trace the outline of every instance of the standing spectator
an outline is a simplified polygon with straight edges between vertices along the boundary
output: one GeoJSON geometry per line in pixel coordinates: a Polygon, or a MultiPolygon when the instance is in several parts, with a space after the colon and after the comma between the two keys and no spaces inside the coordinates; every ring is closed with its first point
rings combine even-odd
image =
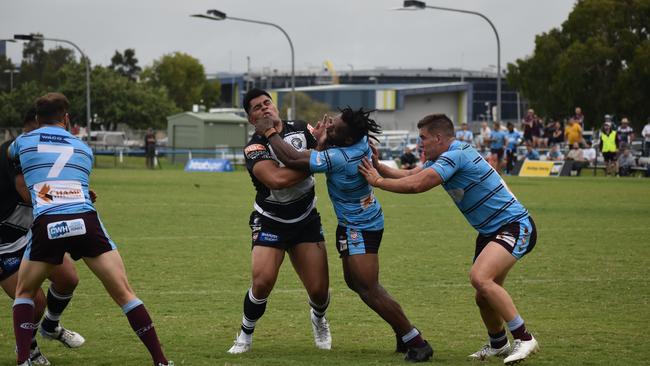
{"type": "Polygon", "coordinates": [[[76,123],[74,123],[71,129],[71,133],[75,136],[78,136],[80,132],[80,128],[78,124],[76,123]]]}
{"type": "Polygon", "coordinates": [[[501,166],[504,153],[504,149],[506,144],[506,134],[503,130],[502,132],[500,124],[497,120],[493,125],[493,130],[491,133],[489,141],[490,143],[490,150],[492,162],[493,167],[500,173],[502,168],[501,166]]]}
{"type": "Polygon", "coordinates": [[[596,160],[597,156],[596,149],[592,146],[591,142],[586,142],[585,144],[586,148],[582,150],[585,161],[589,164],[597,165],[596,164],[596,160]]]}
{"type": "Polygon", "coordinates": [[[543,120],[536,115],[535,114],[533,121],[532,133],[533,137],[533,146],[538,147],[542,146],[543,133],[544,131],[543,120]]]}
{"type": "Polygon", "coordinates": [[[409,170],[415,168],[417,164],[417,159],[415,155],[414,155],[409,147],[404,148],[404,152],[400,157],[400,164],[401,162],[400,168],[402,169],[409,170]]]}
{"type": "Polygon", "coordinates": [[[647,158],[650,154],[650,118],[647,118],[647,123],[644,127],[642,131],[642,135],[644,139],[643,150],[643,156],[647,158]]]}
{"type": "Polygon", "coordinates": [[[622,153],[618,159],[618,168],[619,176],[630,176],[632,169],[636,164],[634,156],[632,155],[629,147],[624,147],[622,153]]]}
{"type": "Polygon", "coordinates": [[[621,125],[616,130],[619,141],[623,147],[626,146],[630,146],[632,141],[634,138],[634,131],[630,124],[629,119],[624,117],[621,121],[621,125]]]}
{"type": "Polygon", "coordinates": [[[560,150],[559,145],[560,144],[555,144],[547,154],[547,160],[552,161],[560,161],[564,160],[564,156],[560,150]]]}
{"type": "Polygon", "coordinates": [[[508,132],[506,136],[507,145],[506,152],[506,173],[510,174],[517,160],[516,157],[516,153],[517,147],[520,142],[522,136],[520,132],[515,130],[512,122],[508,122],[507,126],[508,132]]]}
{"type": "Polygon", "coordinates": [[[481,152],[485,150],[485,148],[489,143],[490,138],[491,134],[491,130],[489,127],[487,122],[481,122],[481,127],[479,132],[477,144],[481,152]]]}
{"type": "Polygon", "coordinates": [[[473,137],[474,139],[473,133],[469,128],[468,123],[464,122],[462,125],[461,130],[457,131],[456,134],[456,139],[462,142],[465,142],[471,145],[473,144],[473,137]]]}
{"type": "Polygon", "coordinates": [[[582,140],[582,129],[578,121],[571,119],[566,127],[564,132],[565,142],[570,146],[576,143],[580,143],[582,140]]]}
{"type": "Polygon", "coordinates": [[[607,175],[611,174],[612,176],[616,175],[618,170],[616,166],[617,164],[616,159],[617,151],[618,153],[619,142],[616,131],[613,131],[611,122],[605,122],[601,131],[599,138],[600,145],[600,150],[603,156],[606,166],[606,170],[605,174],[607,175]]]}
{"type": "Polygon", "coordinates": [[[527,153],[526,151],[525,159],[530,160],[539,160],[540,158],[539,152],[535,149],[533,148],[532,143],[533,142],[526,142],[526,147],[527,153]]]}
{"type": "Polygon", "coordinates": [[[527,112],[527,114],[522,121],[523,130],[524,132],[523,136],[525,142],[531,142],[532,144],[533,138],[533,125],[534,125],[533,121],[535,116],[534,114],[534,110],[530,108],[527,112]]]}
{"type": "Polygon", "coordinates": [[[574,116],[571,118],[574,120],[579,124],[582,130],[584,130],[584,116],[580,107],[576,107],[574,116]]]}
{"type": "Polygon", "coordinates": [[[155,135],[152,129],[148,127],[144,140],[146,163],[147,168],[152,169],[154,168],[154,161],[156,141],[155,135]]]}
{"type": "Polygon", "coordinates": [[[577,142],[573,144],[572,143],[571,148],[567,154],[566,159],[567,163],[571,164],[571,170],[576,170],[578,176],[579,176],[583,168],[587,167],[588,163],[584,157],[584,153],[577,142]]]}
{"type": "Polygon", "coordinates": [[[554,121],[551,125],[547,130],[548,135],[547,137],[548,139],[547,146],[551,146],[562,143],[564,140],[564,136],[561,124],[559,121],[554,121]]]}

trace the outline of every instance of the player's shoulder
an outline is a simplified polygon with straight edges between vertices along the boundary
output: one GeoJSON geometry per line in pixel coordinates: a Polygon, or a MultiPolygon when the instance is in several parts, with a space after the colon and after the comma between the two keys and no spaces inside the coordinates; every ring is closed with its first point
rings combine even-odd
{"type": "Polygon", "coordinates": [[[269,152],[267,145],[267,141],[264,137],[254,134],[244,148],[244,155],[246,159],[251,160],[255,160],[261,158],[265,158],[269,152]]]}
{"type": "Polygon", "coordinates": [[[302,120],[286,120],[288,121],[283,120],[283,122],[284,126],[288,128],[288,130],[299,131],[304,131],[308,130],[308,124],[306,121],[302,120]]]}

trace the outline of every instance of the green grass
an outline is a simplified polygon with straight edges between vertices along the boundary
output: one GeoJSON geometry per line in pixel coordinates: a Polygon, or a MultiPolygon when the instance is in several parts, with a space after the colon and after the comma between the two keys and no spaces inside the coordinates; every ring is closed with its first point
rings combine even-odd
{"type": "MultiPolygon", "coordinates": [[[[246,224],[252,207],[253,188],[247,173],[186,173],[178,169],[96,169],[91,186],[99,193],[98,211],[125,260],[131,284],[150,311],[167,355],[179,365],[403,365],[400,356],[393,353],[394,339],[390,328],[345,287],[339,260],[332,241],[336,223],[326,191],[324,177],[318,176],[319,209],[322,213],[329,252],[332,301],[328,316],[332,327],[333,349],[328,352],[314,349],[305,292],[287,260],[256,331],[253,352],[235,357],[227,354],[241,319],[243,296],[250,283],[250,230],[246,224]]],[[[647,365],[645,354],[648,344],[645,329],[650,322],[650,227],[650,179],[575,178],[508,178],[510,187],[533,215],[540,233],[537,248],[513,269],[506,284],[527,324],[541,343],[541,352],[527,363],[533,365],[647,365]]],[[[381,251],[381,281],[435,348],[435,365],[472,365],[465,357],[483,344],[485,336],[468,279],[476,236],[445,192],[438,188],[422,195],[401,195],[377,192],[386,214],[386,229],[381,251]]],[[[62,324],[83,334],[88,342],[78,350],[65,349],[58,344],[41,342],[42,349],[54,365],[149,365],[149,357],[118,308],[84,265],[77,263],[81,282],[62,324]]],[[[0,313],[0,364],[9,365],[15,362],[10,299],[4,298],[4,311],[0,313]]],[[[501,364],[497,359],[486,364],[501,364]]]]}

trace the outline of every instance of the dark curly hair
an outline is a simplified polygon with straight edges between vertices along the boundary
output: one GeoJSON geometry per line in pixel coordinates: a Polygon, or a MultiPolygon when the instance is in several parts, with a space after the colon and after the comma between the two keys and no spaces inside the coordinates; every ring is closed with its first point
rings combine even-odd
{"type": "Polygon", "coordinates": [[[381,134],[381,126],[378,125],[375,120],[371,119],[370,114],[375,110],[366,110],[362,107],[358,110],[353,110],[349,105],[344,108],[339,110],[341,113],[341,119],[346,123],[350,130],[351,136],[356,144],[364,135],[377,141],[379,140],[375,137],[368,133],[381,134]]]}

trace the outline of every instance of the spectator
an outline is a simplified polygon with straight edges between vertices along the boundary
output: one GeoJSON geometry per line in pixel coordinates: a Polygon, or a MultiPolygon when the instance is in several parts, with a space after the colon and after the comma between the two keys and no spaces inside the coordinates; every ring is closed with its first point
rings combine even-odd
{"type": "Polygon", "coordinates": [[[567,154],[566,159],[567,163],[571,164],[571,170],[576,170],[578,177],[580,174],[582,169],[588,166],[588,163],[584,157],[584,153],[577,142],[571,145],[571,149],[567,154]]]}
{"type": "Polygon", "coordinates": [[[643,150],[643,156],[646,157],[650,156],[650,118],[647,118],[647,123],[644,127],[642,131],[642,135],[644,139],[643,150]]]}
{"type": "Polygon", "coordinates": [[[526,142],[526,147],[527,153],[526,151],[525,159],[530,160],[539,160],[540,158],[539,152],[535,149],[533,148],[532,143],[533,142],[526,142]]]}
{"type": "Polygon", "coordinates": [[[632,141],[634,138],[634,131],[630,124],[628,118],[622,118],[620,126],[616,130],[619,141],[623,147],[626,146],[630,146],[632,141]]]}
{"type": "Polygon", "coordinates": [[[507,127],[508,131],[506,137],[506,144],[507,142],[506,151],[506,173],[510,174],[517,160],[516,157],[516,153],[517,147],[521,140],[522,136],[520,132],[514,129],[514,124],[508,121],[507,127]]]}
{"type": "Polygon", "coordinates": [[[560,150],[559,144],[556,144],[551,147],[551,149],[547,154],[547,160],[552,161],[562,161],[564,160],[564,156],[560,150]]]}
{"type": "Polygon", "coordinates": [[[582,130],[579,123],[575,120],[571,119],[565,129],[564,133],[565,141],[568,145],[572,146],[574,144],[582,142],[582,130]]]}
{"type": "Polygon", "coordinates": [[[547,135],[548,141],[547,146],[552,146],[564,142],[564,136],[561,124],[559,121],[554,121],[551,125],[547,130],[548,136],[547,135]]]}
{"type": "Polygon", "coordinates": [[[532,133],[533,137],[533,143],[535,147],[539,147],[542,146],[544,136],[543,135],[544,131],[543,120],[536,115],[533,121],[532,133]]]}
{"type": "Polygon", "coordinates": [[[535,115],[534,114],[534,110],[530,108],[527,112],[527,114],[522,121],[524,142],[531,142],[532,144],[533,138],[533,127],[534,123],[533,123],[535,115]]]}
{"type": "Polygon", "coordinates": [[[619,176],[630,176],[632,169],[636,164],[635,158],[631,153],[630,147],[624,147],[621,155],[619,156],[618,161],[619,176]]]}
{"type": "Polygon", "coordinates": [[[465,142],[471,145],[473,144],[473,139],[474,137],[472,132],[469,128],[468,123],[464,122],[461,126],[461,130],[457,131],[456,134],[456,139],[462,142],[465,142]]]}
{"type": "Polygon", "coordinates": [[[613,176],[617,174],[618,170],[616,167],[616,157],[618,150],[619,145],[619,141],[616,131],[613,131],[611,122],[605,122],[599,136],[599,146],[605,162],[606,168],[605,174],[607,175],[611,174],[613,176]]]}
{"type": "Polygon", "coordinates": [[[489,142],[491,134],[491,130],[489,127],[487,122],[482,122],[477,141],[478,148],[482,151],[484,151],[489,142]]]}
{"type": "Polygon", "coordinates": [[[500,124],[497,120],[493,125],[493,130],[491,133],[489,141],[490,143],[490,150],[493,166],[500,174],[502,168],[501,166],[506,142],[506,134],[503,130],[502,132],[500,124]]]}
{"type": "Polygon", "coordinates": [[[596,160],[597,156],[596,150],[589,141],[585,143],[586,148],[582,150],[584,159],[589,164],[596,164],[596,160]]]}
{"type": "Polygon", "coordinates": [[[403,169],[409,170],[415,168],[417,164],[417,157],[414,155],[409,147],[404,148],[404,152],[400,157],[400,161],[401,165],[400,168],[403,169]]]}
{"type": "Polygon", "coordinates": [[[74,123],[71,129],[71,133],[75,136],[78,136],[80,132],[80,128],[78,124],[76,123],[74,123]]]}
{"type": "Polygon", "coordinates": [[[155,135],[152,129],[148,127],[144,140],[146,163],[147,168],[152,169],[154,168],[154,161],[156,141],[155,135]]]}
{"type": "Polygon", "coordinates": [[[576,107],[574,116],[571,118],[576,121],[577,121],[583,131],[584,129],[584,116],[580,107],[576,107]]]}

